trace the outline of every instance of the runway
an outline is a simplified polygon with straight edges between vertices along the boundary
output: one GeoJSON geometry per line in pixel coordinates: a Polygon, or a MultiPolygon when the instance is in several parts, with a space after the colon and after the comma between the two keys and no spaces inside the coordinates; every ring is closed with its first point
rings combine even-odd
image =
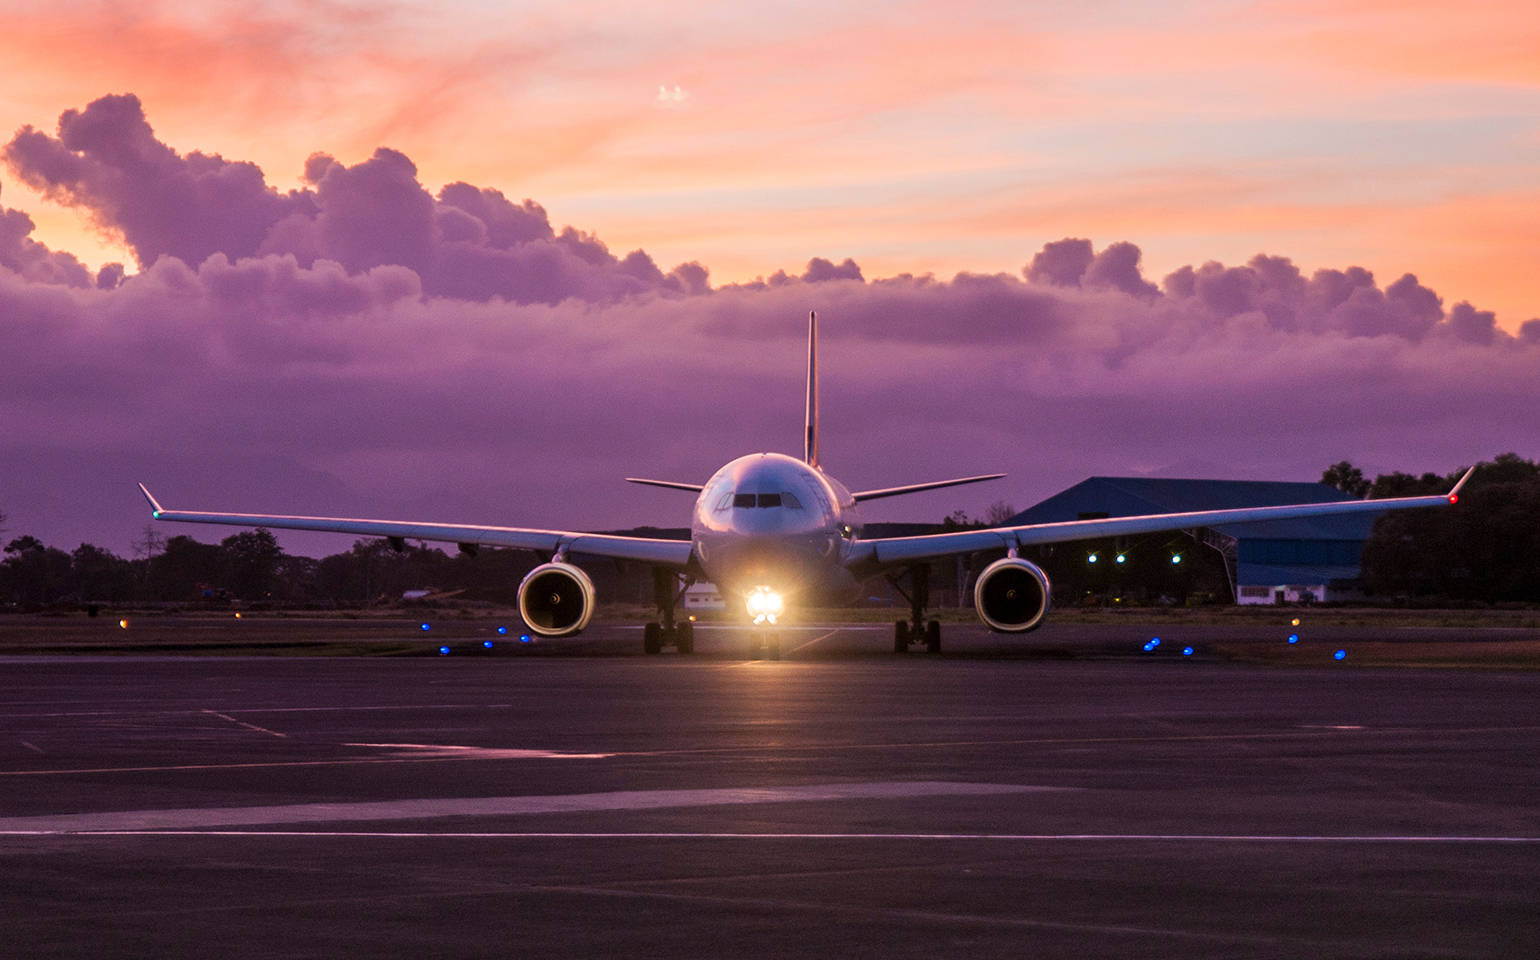
{"type": "Polygon", "coordinates": [[[0,934],[24,956],[830,956],[1531,957],[1540,952],[1540,801],[1536,673],[1253,667],[1180,658],[1004,659],[805,654],[777,662],[746,662],[726,656],[319,658],[30,657],[0,660],[0,934]]]}

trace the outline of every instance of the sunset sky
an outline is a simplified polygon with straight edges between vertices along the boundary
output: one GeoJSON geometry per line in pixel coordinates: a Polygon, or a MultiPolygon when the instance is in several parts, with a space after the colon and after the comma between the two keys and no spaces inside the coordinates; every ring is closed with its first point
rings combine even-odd
{"type": "MultiPolygon", "coordinates": [[[[1534,398],[1540,358],[1540,6],[1501,3],[1353,2],[694,3],[22,3],[0,3],[0,342],[7,386],[0,387],[0,504],[10,536],[29,531],[68,549],[124,509],[116,485],[159,463],[167,505],[296,511],[410,509],[427,518],[593,526],[684,522],[689,500],[616,488],[612,478],[639,473],[696,481],[738,452],[797,446],[800,330],[810,307],[828,317],[828,466],[853,485],[886,485],[1003,468],[1013,477],[995,491],[926,495],[895,519],[1008,500],[1022,507],[1090,474],[1170,470],[1305,480],[1344,456],[1373,469],[1447,469],[1507,450],[1539,455],[1534,398]],[[116,261],[131,279],[96,276],[116,261]]],[[[93,538],[126,554],[139,514],[93,538]]]]}

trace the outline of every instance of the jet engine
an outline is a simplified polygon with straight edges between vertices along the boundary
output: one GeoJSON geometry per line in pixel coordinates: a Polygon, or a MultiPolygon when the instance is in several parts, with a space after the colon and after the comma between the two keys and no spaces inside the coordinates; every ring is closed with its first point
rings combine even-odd
{"type": "Polygon", "coordinates": [[[587,626],[595,609],[595,590],[591,580],[583,570],[566,562],[552,562],[535,567],[520,583],[517,594],[519,613],[530,630],[545,637],[562,637],[579,633],[587,626]]]}
{"type": "Polygon", "coordinates": [[[993,562],[977,578],[974,592],[976,611],[985,624],[993,630],[1003,632],[1027,632],[1039,626],[1049,610],[1051,598],[1050,580],[1044,571],[1030,562],[1014,557],[1006,557],[993,562]]]}

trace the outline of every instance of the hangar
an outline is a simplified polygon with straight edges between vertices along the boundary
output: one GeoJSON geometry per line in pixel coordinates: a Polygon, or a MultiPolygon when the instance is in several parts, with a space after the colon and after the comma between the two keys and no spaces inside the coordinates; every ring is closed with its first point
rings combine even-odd
{"type": "MultiPolygon", "coordinates": [[[[1238,524],[1188,531],[1195,539],[1223,556],[1232,596],[1238,604],[1350,600],[1361,595],[1359,582],[1362,552],[1378,513],[1238,524]]],[[[1323,483],[1173,479],[1142,477],[1092,477],[1041,502],[1007,521],[1011,525],[1240,507],[1340,501],[1354,498],[1323,483]]]]}

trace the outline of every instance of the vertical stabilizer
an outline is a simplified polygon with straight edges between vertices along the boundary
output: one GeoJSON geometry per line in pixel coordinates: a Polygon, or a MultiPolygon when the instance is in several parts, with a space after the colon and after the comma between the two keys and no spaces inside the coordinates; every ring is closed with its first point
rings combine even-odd
{"type": "Polygon", "coordinates": [[[805,444],[804,461],[815,468],[819,467],[818,442],[817,366],[816,362],[817,348],[817,335],[816,312],[810,311],[808,341],[807,393],[805,425],[805,444]]]}

